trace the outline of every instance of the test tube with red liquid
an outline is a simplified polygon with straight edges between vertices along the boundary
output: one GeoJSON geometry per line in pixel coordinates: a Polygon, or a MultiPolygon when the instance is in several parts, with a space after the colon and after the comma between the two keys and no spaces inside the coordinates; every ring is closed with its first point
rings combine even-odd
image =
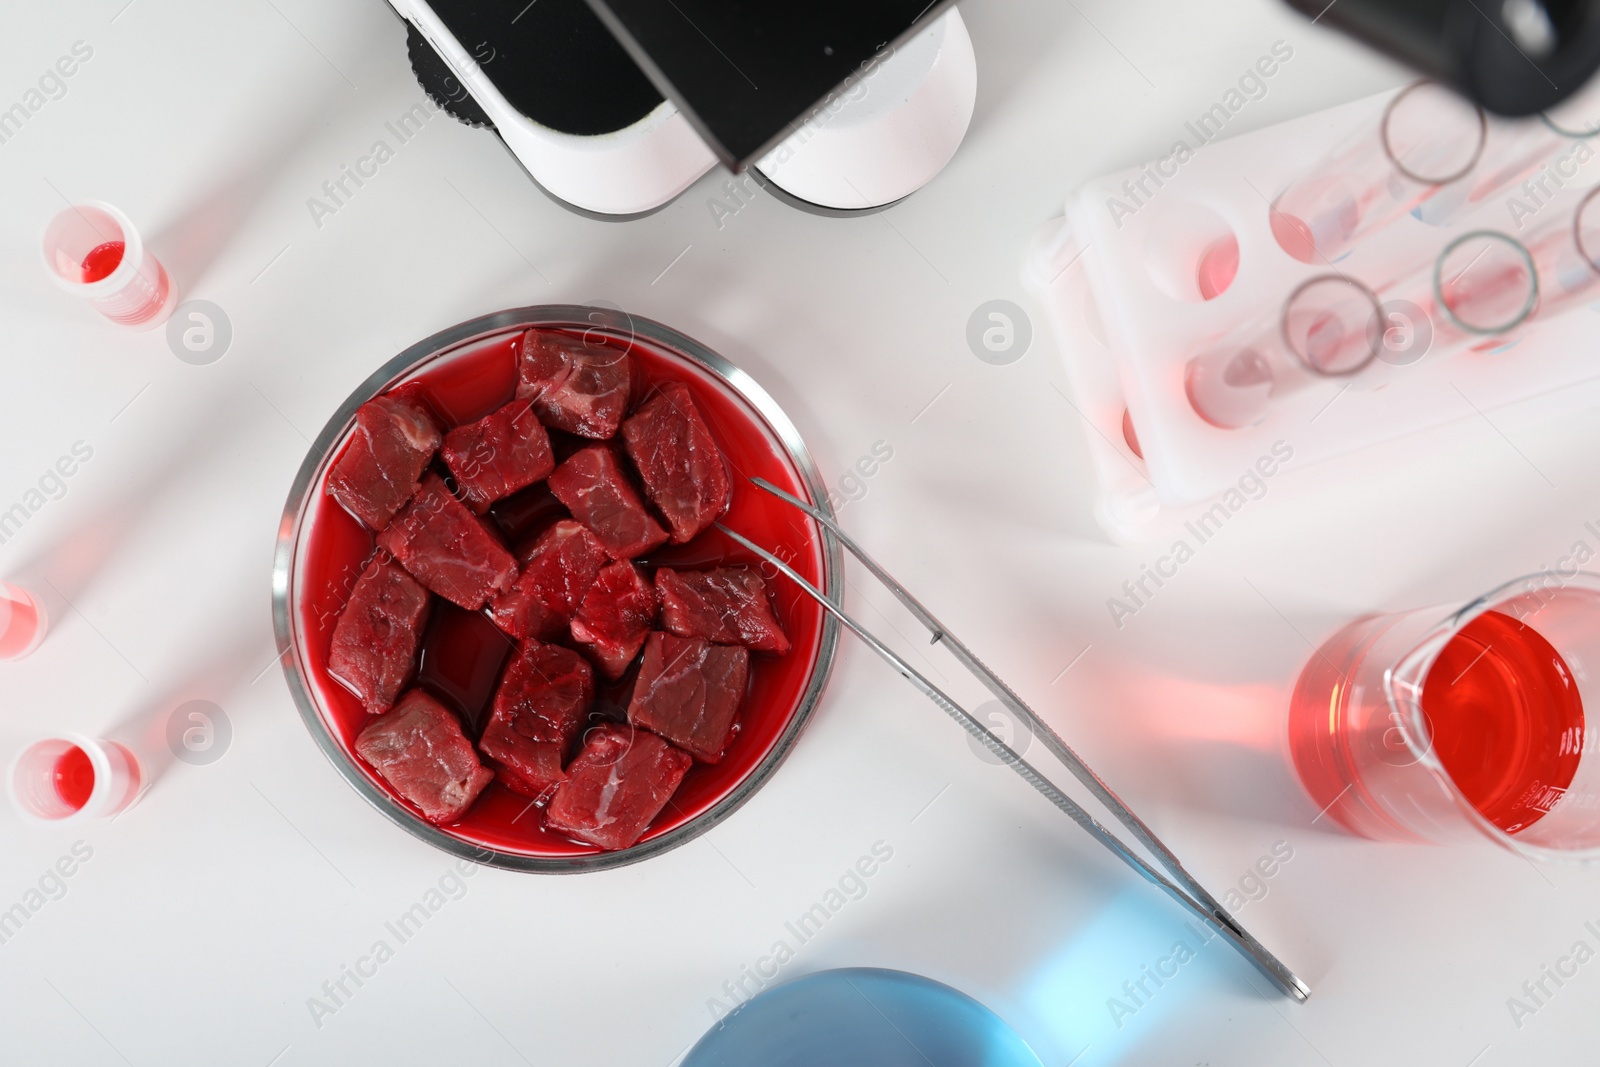
{"type": "Polygon", "coordinates": [[[1539,290],[1535,314],[1541,319],[1552,317],[1588,304],[1600,294],[1600,185],[1584,197],[1570,216],[1557,218],[1530,233],[1525,240],[1527,253],[1537,273],[1539,290]]]}
{"type": "Polygon", "coordinates": [[[43,240],[43,253],[49,272],[62,288],[88,301],[110,321],[136,329],[150,329],[169,317],[177,296],[164,266],[146,249],[136,229],[120,211],[106,203],[93,201],[65,208],[47,226],[43,240]]]}
{"type": "Polygon", "coordinates": [[[1553,318],[1595,300],[1600,288],[1600,188],[1588,193],[1574,210],[1533,229],[1522,240],[1498,231],[1474,231],[1452,241],[1439,255],[1430,271],[1381,288],[1386,299],[1407,299],[1426,310],[1433,330],[1432,353],[1441,354],[1458,347],[1499,348],[1513,330],[1528,322],[1553,318]]]}
{"type": "Polygon", "coordinates": [[[1235,429],[1255,424],[1265,416],[1273,399],[1323,378],[1350,376],[1368,365],[1379,353],[1378,299],[1365,285],[1343,275],[1321,275],[1301,284],[1273,314],[1258,318],[1203,347],[1185,364],[1185,391],[1192,407],[1203,420],[1222,429],[1235,429]]]}
{"type": "Polygon", "coordinates": [[[1294,765],[1313,803],[1344,829],[1373,839],[1438,842],[1486,838],[1533,858],[1595,861],[1600,855],[1600,733],[1588,718],[1600,703],[1593,681],[1600,663],[1600,575],[1577,571],[1571,577],[1547,572],[1506,584],[1460,608],[1431,608],[1361,618],[1335,634],[1313,654],[1292,693],[1288,737],[1294,765]]]}
{"type": "Polygon", "coordinates": [[[1462,348],[1491,349],[1504,345],[1509,334],[1530,320],[1550,318],[1586,304],[1600,296],[1600,190],[1591,191],[1572,213],[1551,220],[1522,241],[1498,231],[1472,231],[1451,241],[1429,265],[1372,290],[1346,275],[1324,275],[1307,281],[1289,297],[1275,318],[1263,317],[1202,348],[1185,366],[1185,388],[1192,407],[1206,422],[1226,430],[1252,425],[1264,418],[1272,401],[1320,378],[1352,375],[1371,363],[1386,342],[1381,303],[1403,300],[1424,313],[1432,331],[1428,354],[1436,358],[1462,348]]]}
{"type": "Polygon", "coordinates": [[[52,823],[73,822],[113,816],[128,808],[138,795],[142,779],[141,767],[133,752],[119,742],[76,735],[62,735],[36,741],[25,748],[11,764],[8,787],[16,810],[29,820],[52,823]]]}
{"type": "Polygon", "coordinates": [[[1483,154],[1488,127],[1484,112],[1437,83],[1419,82],[1400,92],[1387,106],[1377,130],[1363,128],[1285,188],[1271,203],[1269,219],[1274,236],[1285,252],[1304,263],[1328,264],[1346,255],[1358,240],[1400,218],[1471,172],[1483,154]]]}
{"type": "Polygon", "coordinates": [[[17,659],[27,655],[36,649],[42,641],[47,627],[47,617],[43,603],[25,589],[0,581],[0,660],[17,659]]]}
{"type": "MultiPolygon", "coordinates": [[[[1482,158],[1460,193],[1439,197],[1470,206],[1538,174],[1547,168],[1555,168],[1557,184],[1570,179],[1576,172],[1576,161],[1567,158],[1581,141],[1593,144],[1600,131],[1600,85],[1592,82],[1559,105],[1538,116],[1514,120],[1490,119],[1482,158]]],[[[1551,194],[1547,183],[1536,182],[1524,187],[1524,192],[1538,203],[1551,194]]],[[[1445,221],[1451,213],[1447,210],[1427,219],[1436,224],[1445,221]]]]}

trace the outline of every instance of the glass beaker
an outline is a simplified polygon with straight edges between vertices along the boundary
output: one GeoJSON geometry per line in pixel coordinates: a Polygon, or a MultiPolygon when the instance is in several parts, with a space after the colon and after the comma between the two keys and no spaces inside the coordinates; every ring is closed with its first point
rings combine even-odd
{"type": "Polygon", "coordinates": [[[1444,843],[1485,837],[1533,859],[1600,860],[1600,731],[1586,723],[1585,708],[1600,707],[1600,575],[1574,570],[1516,579],[1455,610],[1437,607],[1361,618],[1343,628],[1316,651],[1298,679],[1289,708],[1289,742],[1295,768],[1312,799],[1327,817],[1356,834],[1376,839],[1444,843]]]}

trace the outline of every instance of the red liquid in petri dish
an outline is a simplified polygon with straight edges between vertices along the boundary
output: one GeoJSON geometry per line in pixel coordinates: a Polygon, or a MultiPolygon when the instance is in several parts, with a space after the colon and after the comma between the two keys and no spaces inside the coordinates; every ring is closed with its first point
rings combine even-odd
{"type": "MultiPolygon", "coordinates": [[[[637,561],[646,567],[740,565],[758,567],[773,594],[775,609],[794,647],[782,657],[754,654],[738,730],[718,765],[694,764],[666,808],[641,838],[641,843],[684,825],[725,799],[773,750],[797,709],[820,655],[823,611],[782,576],[714,529],[686,544],[666,546],[637,561]]],[[[746,403],[710,374],[650,342],[605,337],[603,343],[628,350],[634,363],[633,408],[658,382],[681,381],[688,386],[729,465],[735,483],[732,504],[721,521],[777,553],[814,585],[822,585],[822,553],[814,523],[748,483],[748,477],[761,477],[805,500],[810,496],[790,462],[746,403]]],[[[374,536],[324,493],[321,479],[306,511],[295,567],[295,614],[308,681],[336,740],[379,789],[408,806],[353,753],[354,738],[372,720],[353,695],[326,672],[332,628],[356,577],[374,549],[374,536]]],[[[413,375],[447,428],[480,418],[513,399],[516,377],[512,346],[521,328],[456,349],[413,375]]],[[[489,785],[460,822],[442,829],[465,842],[527,856],[568,857],[597,853],[598,849],[546,831],[528,799],[495,783],[489,785]]],[[[434,677],[473,678],[486,662],[504,659],[504,649],[476,646],[504,641],[494,628],[451,625],[448,641],[437,641],[432,669],[416,683],[428,688],[434,677]]],[[[498,505],[487,518],[500,526],[513,550],[566,512],[532,491],[527,501],[498,505]]],[[[624,718],[629,680],[609,683],[598,677],[595,721],[624,718]]],[[[459,707],[466,689],[484,692],[475,684],[436,694],[449,706],[459,707]]],[[[556,441],[558,458],[572,442],[556,441]]],[[[323,477],[340,450],[331,453],[323,477]]]]}
{"type": "Polygon", "coordinates": [[[1523,829],[1542,818],[1570,785],[1580,762],[1585,713],[1574,677],[1558,652],[1538,632],[1507,615],[1489,611],[1472,620],[1446,645],[1424,680],[1422,705],[1432,727],[1434,750],[1460,791],[1486,819],[1508,834],[1523,829]]]}
{"type": "Polygon", "coordinates": [[[96,246],[87,253],[82,262],[84,283],[92,283],[102,280],[112,274],[120,264],[124,255],[125,245],[123,241],[109,241],[96,246]]]}
{"type": "Polygon", "coordinates": [[[421,644],[417,682],[455,711],[462,720],[466,735],[474,741],[480,737],[487,722],[494,692],[507,660],[515,650],[516,642],[500,630],[487,615],[468,611],[436,598],[421,644]]]}
{"type": "Polygon", "coordinates": [[[87,754],[79,747],[75,745],[58,757],[53,773],[54,783],[57,794],[74,812],[84,807],[93,791],[96,778],[93,766],[87,754]]]}

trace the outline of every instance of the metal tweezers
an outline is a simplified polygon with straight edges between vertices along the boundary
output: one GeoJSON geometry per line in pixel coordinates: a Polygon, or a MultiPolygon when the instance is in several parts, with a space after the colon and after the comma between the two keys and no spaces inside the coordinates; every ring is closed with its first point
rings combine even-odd
{"type": "Polygon", "coordinates": [[[832,534],[932,633],[932,644],[942,644],[1006,707],[1026,721],[1047,748],[1168,872],[1163,874],[1054,785],[1007,744],[771,552],[719,523],[722,532],[778,569],[856,635],[1005,764],[1112,853],[1215,930],[1290,998],[1304,1003],[1311,989],[1241,926],[1217,900],[1183,866],[1154,833],[1052,729],[919,602],[864,551],[827,514],[758,477],[751,479],[757,487],[803,512],[832,534]]]}

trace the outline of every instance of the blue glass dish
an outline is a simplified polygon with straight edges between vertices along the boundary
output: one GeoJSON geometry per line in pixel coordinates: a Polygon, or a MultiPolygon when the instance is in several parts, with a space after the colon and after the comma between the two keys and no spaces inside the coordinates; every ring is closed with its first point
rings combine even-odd
{"type": "Polygon", "coordinates": [[[733,1011],[699,1041],[682,1062],[681,1067],[993,1067],[1042,1067],[1039,1059],[1005,1022],[977,1001],[956,990],[926,978],[893,970],[858,968],[818,972],[763,992],[733,1011]]]}

